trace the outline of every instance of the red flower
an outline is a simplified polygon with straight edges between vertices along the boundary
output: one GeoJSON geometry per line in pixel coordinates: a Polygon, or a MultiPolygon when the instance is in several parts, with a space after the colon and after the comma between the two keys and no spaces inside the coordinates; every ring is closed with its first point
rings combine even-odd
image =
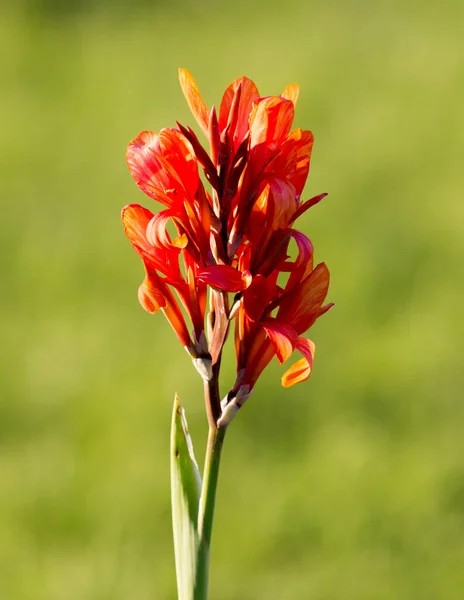
{"type": "Polygon", "coordinates": [[[209,142],[209,152],[204,148],[191,128],[178,124],[178,129],[164,129],[159,134],[143,132],[129,144],[127,156],[128,166],[139,188],[147,195],[165,207],[156,215],[138,205],[130,205],[123,210],[124,230],[144,262],[146,277],[139,291],[140,302],[149,313],[162,309],[181,342],[195,359],[203,360],[203,378],[210,380],[213,367],[217,370],[230,322],[235,319],[235,341],[237,357],[237,380],[224,400],[221,424],[225,424],[251,392],[260,374],[274,355],[283,363],[297,349],[303,356],[281,377],[284,388],[307,379],[311,373],[315,348],[313,342],[302,336],[331,305],[324,305],[329,283],[329,271],[323,263],[313,268],[313,248],[309,239],[292,227],[296,219],[326,195],[322,194],[302,203],[301,194],[309,172],[313,138],[312,132],[299,129],[291,130],[298,93],[297,84],[289,85],[280,96],[260,97],[255,84],[245,77],[237,79],[225,91],[217,114],[215,108],[208,109],[193,78],[187,70],[180,69],[181,87],[196,120],[209,142]],[[289,245],[296,242],[298,251],[295,261],[289,261],[289,245]],[[207,191],[198,173],[201,167],[212,189],[207,191]],[[205,326],[208,285],[211,289],[208,318],[205,326]],[[289,273],[283,288],[279,283],[281,273],[289,273]],[[192,337],[183,315],[188,316],[193,326],[192,337]],[[174,239],[167,230],[176,233],[174,239]]]}

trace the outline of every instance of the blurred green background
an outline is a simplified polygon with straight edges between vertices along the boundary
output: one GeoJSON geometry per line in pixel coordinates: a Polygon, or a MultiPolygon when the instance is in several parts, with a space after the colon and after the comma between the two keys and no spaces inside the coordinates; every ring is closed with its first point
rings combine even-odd
{"type": "MultiPolygon", "coordinates": [[[[171,546],[168,446],[172,399],[176,389],[186,407],[198,457],[202,461],[205,421],[200,380],[161,315],[148,316],[137,303],[137,288],[143,277],[142,265],[123,235],[119,212],[129,202],[151,203],[135,187],[125,167],[125,145],[141,130],[173,126],[176,120],[196,127],[177,84],[177,67],[191,69],[208,104],[217,104],[228,82],[244,73],[256,81],[263,95],[279,93],[289,81],[302,85],[295,125],[312,129],[316,140],[305,198],[327,190],[330,196],[301,219],[300,228],[314,240],[317,260],[326,260],[333,276],[329,299],[337,304],[311,331],[318,348],[313,379],[286,391],[278,385],[283,367],[269,366],[242,413],[229,430],[220,482],[212,560],[211,600],[461,600],[464,596],[464,413],[462,385],[464,218],[464,60],[464,4],[459,1],[307,1],[222,3],[206,0],[154,2],[30,0],[2,5],[0,23],[1,354],[0,385],[0,600],[174,600],[175,579],[171,546]]],[[[225,365],[225,379],[233,379],[232,355],[225,365]]]]}

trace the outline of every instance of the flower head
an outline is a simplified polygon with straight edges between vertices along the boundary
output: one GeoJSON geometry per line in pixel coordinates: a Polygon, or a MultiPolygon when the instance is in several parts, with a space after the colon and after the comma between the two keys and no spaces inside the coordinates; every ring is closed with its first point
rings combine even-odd
{"type": "Polygon", "coordinates": [[[314,343],[302,335],[333,305],[324,304],[329,284],[329,271],[323,262],[314,267],[312,243],[306,236],[294,228],[295,219],[327,195],[323,193],[302,203],[301,196],[309,171],[314,137],[310,131],[291,129],[299,90],[296,84],[289,85],[280,96],[261,97],[255,84],[244,76],[236,80],[225,90],[219,110],[207,107],[191,74],[180,68],[180,83],[188,104],[209,145],[208,152],[192,129],[179,124],[177,129],[164,129],[158,134],[145,130],[129,144],[126,160],[139,189],[164,207],[157,215],[139,205],[128,205],[123,211],[124,230],[144,264],[146,276],[139,290],[140,303],[149,312],[163,311],[183,345],[195,360],[208,368],[199,369],[206,381],[211,377],[211,366],[218,366],[231,321],[235,320],[235,342],[237,361],[237,378],[222,404],[221,424],[226,424],[250,394],[262,371],[274,355],[283,363],[296,350],[303,356],[282,376],[282,386],[287,387],[307,379],[311,374],[315,349],[314,343]],[[290,260],[290,244],[296,245],[296,259],[290,260]],[[200,169],[204,174],[208,187],[200,176],[200,169]],[[185,318],[191,322],[191,332],[185,318]]]}

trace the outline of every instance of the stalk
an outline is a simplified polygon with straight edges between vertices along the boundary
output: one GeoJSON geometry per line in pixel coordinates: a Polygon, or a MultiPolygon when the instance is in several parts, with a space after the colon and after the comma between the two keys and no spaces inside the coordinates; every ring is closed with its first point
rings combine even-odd
{"type": "Polygon", "coordinates": [[[225,428],[210,427],[208,436],[201,495],[200,500],[198,519],[198,523],[199,543],[197,561],[197,571],[195,581],[194,600],[207,600],[208,589],[209,562],[216,493],[222,448],[225,435],[225,428]]]}

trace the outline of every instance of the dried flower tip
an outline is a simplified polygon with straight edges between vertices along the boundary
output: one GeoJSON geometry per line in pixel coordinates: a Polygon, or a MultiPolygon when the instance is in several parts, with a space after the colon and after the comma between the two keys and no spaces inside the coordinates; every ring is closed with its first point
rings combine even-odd
{"type": "Polygon", "coordinates": [[[231,399],[228,394],[221,402],[222,413],[217,422],[217,427],[226,427],[232,421],[251,393],[250,386],[248,385],[242,385],[233,397],[231,399]]]}
{"type": "Polygon", "coordinates": [[[213,377],[212,366],[212,359],[209,357],[200,357],[192,359],[193,364],[205,382],[209,382],[213,377]]]}

